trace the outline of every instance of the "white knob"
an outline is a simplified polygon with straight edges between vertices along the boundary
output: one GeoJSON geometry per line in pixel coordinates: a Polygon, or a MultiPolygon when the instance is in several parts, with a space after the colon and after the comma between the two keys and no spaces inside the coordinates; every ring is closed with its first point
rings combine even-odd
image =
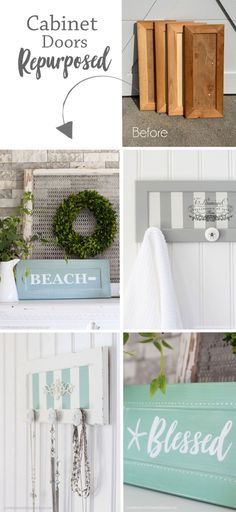
{"type": "Polygon", "coordinates": [[[81,422],[82,418],[82,414],[80,409],[76,409],[73,411],[72,422],[74,426],[79,426],[81,422]]]}
{"type": "Polygon", "coordinates": [[[209,227],[211,228],[206,229],[205,233],[205,237],[207,241],[212,242],[214,242],[218,240],[220,235],[220,233],[218,229],[214,227],[209,227]]]}
{"type": "Polygon", "coordinates": [[[48,419],[51,424],[55,424],[57,421],[57,411],[53,409],[49,409],[48,415],[48,419]]]}
{"type": "Polygon", "coordinates": [[[29,409],[27,412],[27,420],[29,424],[30,422],[30,424],[34,422],[36,418],[35,412],[34,409],[29,409]]]}

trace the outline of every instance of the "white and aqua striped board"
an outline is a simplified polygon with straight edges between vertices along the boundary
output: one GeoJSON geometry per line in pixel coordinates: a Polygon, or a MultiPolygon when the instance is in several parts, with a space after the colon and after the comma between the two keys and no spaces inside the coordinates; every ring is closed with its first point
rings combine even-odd
{"type": "Polygon", "coordinates": [[[28,405],[27,409],[35,409],[38,422],[48,422],[48,413],[51,408],[57,410],[59,421],[65,423],[72,423],[72,416],[75,409],[81,408],[86,410],[88,424],[108,424],[108,347],[99,348],[101,347],[70,354],[65,354],[48,359],[39,359],[28,362],[25,368],[28,400],[28,405]]]}
{"type": "MultiPolygon", "coordinates": [[[[236,508],[236,382],[229,383],[204,383],[168,385],[165,396],[159,392],[151,399],[148,385],[126,386],[124,394],[124,481],[129,484],[229,507],[236,508]]],[[[205,510],[203,505],[199,510],[205,510]]]]}
{"type": "Polygon", "coordinates": [[[230,181],[156,181],[140,181],[136,182],[136,238],[137,242],[142,241],[145,232],[148,227],[158,227],[163,233],[167,242],[206,242],[205,235],[206,228],[216,227],[220,234],[217,242],[225,242],[236,241],[236,182],[230,181]]]}

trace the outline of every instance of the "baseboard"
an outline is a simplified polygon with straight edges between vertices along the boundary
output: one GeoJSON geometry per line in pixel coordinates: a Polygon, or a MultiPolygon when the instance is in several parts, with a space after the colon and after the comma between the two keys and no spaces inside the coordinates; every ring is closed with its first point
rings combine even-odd
{"type": "MultiPolygon", "coordinates": [[[[137,96],[138,82],[138,77],[137,73],[131,74],[133,73],[130,73],[123,77],[128,83],[123,83],[123,96],[137,96]]],[[[236,72],[231,71],[229,72],[225,72],[224,77],[224,93],[227,94],[236,94],[236,72]]]]}

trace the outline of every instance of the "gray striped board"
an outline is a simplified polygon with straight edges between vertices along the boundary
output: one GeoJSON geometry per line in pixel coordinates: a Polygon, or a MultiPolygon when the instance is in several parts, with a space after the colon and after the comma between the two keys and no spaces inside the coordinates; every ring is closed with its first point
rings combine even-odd
{"type": "Polygon", "coordinates": [[[206,242],[205,233],[208,228],[217,228],[219,232],[218,242],[227,242],[236,241],[236,181],[162,181],[154,180],[152,181],[136,181],[136,242],[142,242],[145,231],[150,227],[158,227],[163,233],[167,242],[206,242]]]}

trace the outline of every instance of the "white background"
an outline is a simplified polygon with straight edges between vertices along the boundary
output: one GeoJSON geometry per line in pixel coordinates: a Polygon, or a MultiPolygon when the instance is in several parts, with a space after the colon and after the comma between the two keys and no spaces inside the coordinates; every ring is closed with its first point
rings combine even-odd
{"type": "MultiPolygon", "coordinates": [[[[7,510],[11,512],[21,510],[25,511],[31,506],[30,493],[30,464],[29,439],[27,425],[20,416],[20,405],[26,401],[25,390],[19,385],[20,381],[21,365],[27,361],[41,357],[45,358],[57,354],[75,352],[95,346],[110,346],[110,412],[111,416],[110,425],[89,427],[89,444],[92,475],[95,483],[95,492],[89,501],[87,512],[119,512],[120,478],[120,434],[119,430],[120,410],[119,384],[121,376],[119,342],[119,337],[111,334],[79,334],[71,335],[66,333],[54,334],[24,334],[0,334],[0,512],[7,510]]],[[[70,489],[71,455],[71,425],[63,425],[59,427],[60,474],[60,510],[64,512],[82,512],[81,499],[76,496],[72,499],[70,489]]],[[[49,425],[41,425],[37,435],[37,451],[38,455],[37,468],[37,505],[42,510],[51,510],[51,500],[49,468],[49,425]]]]}
{"type": "MultiPolygon", "coordinates": [[[[134,64],[137,59],[137,52],[136,35],[134,38],[135,24],[137,20],[148,19],[161,19],[205,21],[210,24],[216,24],[221,23],[225,24],[225,93],[236,94],[236,54],[235,50],[236,44],[236,33],[225,17],[219,6],[215,0],[157,0],[155,3],[154,0],[123,0],[123,45],[123,78],[138,88],[137,71],[137,62],[134,64]]],[[[221,0],[223,5],[236,24],[236,0],[221,0]]],[[[127,96],[131,95],[131,85],[123,84],[123,94],[127,96]]],[[[133,94],[137,95],[134,88],[133,94]]]]}
{"type": "MultiPolygon", "coordinates": [[[[1,122],[0,127],[0,148],[33,149],[57,148],[62,149],[95,149],[99,148],[114,149],[120,146],[121,138],[121,81],[107,79],[94,79],[79,86],[71,93],[65,109],[65,122],[74,121],[74,137],[72,141],[55,128],[62,124],[62,104],[68,91],[79,81],[89,76],[108,74],[121,77],[121,2],[88,0],[85,2],[56,0],[39,1],[24,0],[20,2],[14,1],[3,2],[0,20],[0,66],[1,70],[0,99],[1,122]],[[21,47],[30,48],[33,56],[60,56],[67,55],[102,54],[107,45],[111,46],[112,63],[107,73],[102,70],[83,71],[70,68],[69,77],[64,79],[60,70],[42,69],[43,77],[38,81],[32,73],[21,78],[18,72],[18,55],[21,47]],[[89,38],[88,49],[42,49],[40,31],[34,33],[26,28],[26,21],[32,14],[37,14],[40,19],[47,19],[51,13],[58,19],[65,15],[67,19],[88,20],[93,17],[99,20],[98,26],[101,30],[94,32],[73,31],[69,32],[54,32],[53,36],[63,39],[70,38],[89,38]]],[[[53,34],[50,32],[42,32],[43,34],[53,34]]]]}
{"type": "MultiPolygon", "coordinates": [[[[178,243],[168,244],[173,276],[178,300],[180,305],[184,326],[188,329],[227,329],[236,327],[236,243],[211,243],[178,243]]],[[[125,211],[124,234],[124,276],[126,284],[131,269],[139,248],[135,240],[135,193],[134,186],[135,180],[159,179],[164,180],[224,180],[236,179],[236,150],[155,150],[149,149],[144,151],[130,150],[124,151],[124,203],[125,211]]]]}

